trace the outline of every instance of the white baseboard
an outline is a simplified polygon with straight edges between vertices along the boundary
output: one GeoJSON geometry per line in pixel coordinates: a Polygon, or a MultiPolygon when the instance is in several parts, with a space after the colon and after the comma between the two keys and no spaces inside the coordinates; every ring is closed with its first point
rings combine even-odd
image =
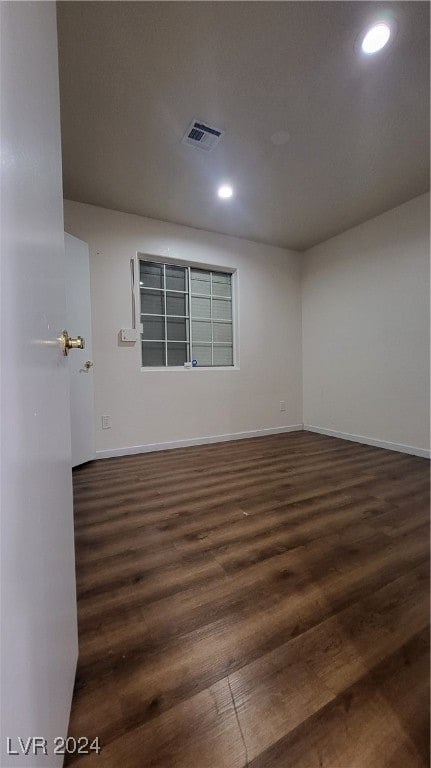
{"type": "Polygon", "coordinates": [[[192,438],[167,442],[139,445],[114,449],[101,450],[96,452],[96,459],[102,459],[158,451],[170,450],[177,448],[237,440],[289,432],[300,431],[304,430],[302,424],[291,425],[243,432],[226,434],[197,438],[192,438]]]}
{"type": "Polygon", "coordinates": [[[353,434],[346,433],[320,427],[304,424],[303,428],[304,430],[338,438],[377,447],[409,454],[430,459],[431,457],[431,452],[430,450],[402,444],[394,443],[386,441],[353,434]]]}

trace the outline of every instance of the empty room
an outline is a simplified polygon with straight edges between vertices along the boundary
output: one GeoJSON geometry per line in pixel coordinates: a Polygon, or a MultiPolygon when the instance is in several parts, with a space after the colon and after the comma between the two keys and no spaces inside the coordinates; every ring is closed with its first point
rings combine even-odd
{"type": "Polygon", "coordinates": [[[429,760],[430,264],[430,8],[428,2],[42,2],[1,2],[2,292],[2,768],[395,768],[428,768],[429,760]]]}

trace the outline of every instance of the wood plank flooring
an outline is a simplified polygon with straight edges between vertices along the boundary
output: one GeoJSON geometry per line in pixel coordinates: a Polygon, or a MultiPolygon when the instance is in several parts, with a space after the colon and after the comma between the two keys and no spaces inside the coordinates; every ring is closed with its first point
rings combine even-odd
{"type": "Polygon", "coordinates": [[[69,735],[100,738],[101,754],[69,756],[68,764],[82,768],[365,768],[427,768],[429,764],[429,464],[428,460],[305,432],[301,432],[93,462],[74,471],[76,550],[80,652],[69,735]]]}

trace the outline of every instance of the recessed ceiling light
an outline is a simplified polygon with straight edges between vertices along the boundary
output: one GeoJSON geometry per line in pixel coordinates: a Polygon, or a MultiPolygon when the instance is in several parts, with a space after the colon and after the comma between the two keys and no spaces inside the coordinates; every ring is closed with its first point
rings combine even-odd
{"type": "Polygon", "coordinates": [[[371,27],[366,33],[362,41],[362,51],[367,54],[374,54],[383,48],[388,42],[391,35],[391,30],[387,23],[381,22],[371,27]]]}
{"type": "Polygon", "coordinates": [[[229,185],[225,184],[220,186],[217,193],[220,198],[225,199],[232,197],[233,193],[233,188],[229,185]]]}

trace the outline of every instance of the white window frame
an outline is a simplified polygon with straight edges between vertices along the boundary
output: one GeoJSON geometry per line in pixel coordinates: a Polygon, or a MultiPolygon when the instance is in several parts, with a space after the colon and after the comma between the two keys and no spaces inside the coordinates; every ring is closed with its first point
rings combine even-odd
{"type": "MultiPolygon", "coordinates": [[[[140,372],[182,371],[186,372],[209,371],[240,371],[239,352],[239,279],[238,268],[225,265],[218,265],[157,255],[145,253],[138,251],[136,255],[135,272],[137,276],[135,280],[135,298],[136,326],[138,330],[140,363],[140,372]],[[232,300],[232,330],[233,352],[233,365],[225,366],[206,366],[200,365],[189,368],[182,366],[142,366],[141,311],[140,276],[140,260],[165,265],[191,268],[231,274],[232,300]]],[[[192,346],[190,271],[187,289],[189,317],[189,337],[190,349],[192,346]]]]}

